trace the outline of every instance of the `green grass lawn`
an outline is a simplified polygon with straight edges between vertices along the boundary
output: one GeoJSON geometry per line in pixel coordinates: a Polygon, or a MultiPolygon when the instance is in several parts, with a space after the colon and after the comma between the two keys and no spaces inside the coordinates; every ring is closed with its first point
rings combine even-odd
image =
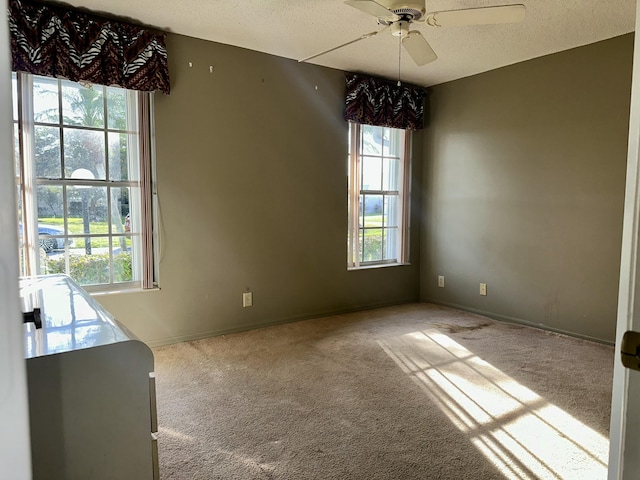
{"type": "MultiPolygon", "coordinates": [[[[84,231],[83,219],[78,217],[69,217],[67,220],[67,228],[70,233],[74,235],[82,235],[84,231]]],[[[109,233],[107,222],[98,222],[92,221],[90,224],[90,231],[91,235],[105,235],[109,233]]],[[[50,217],[38,218],[38,223],[64,227],[64,222],[63,218],[50,217]]],[[[109,241],[107,237],[91,237],[91,246],[97,248],[105,248],[109,246],[109,241]]],[[[85,243],[84,238],[75,238],[75,248],[85,248],[85,243]]],[[[127,237],[126,240],[127,247],[131,246],[131,239],[127,237]]],[[[118,247],[114,239],[114,247],[118,247]]]]}
{"type": "MultiPolygon", "coordinates": [[[[83,218],[68,217],[67,222],[67,229],[73,234],[80,234],[84,233],[83,218]]],[[[92,221],[90,224],[90,229],[92,234],[108,234],[108,226],[107,222],[98,222],[92,221]]],[[[64,221],[62,218],[46,217],[44,218],[39,218],[39,223],[41,223],[63,227],[64,221]]]]}
{"type": "Polygon", "coordinates": [[[382,214],[371,215],[367,214],[369,215],[365,215],[365,227],[381,227],[383,223],[383,221],[382,214]]]}

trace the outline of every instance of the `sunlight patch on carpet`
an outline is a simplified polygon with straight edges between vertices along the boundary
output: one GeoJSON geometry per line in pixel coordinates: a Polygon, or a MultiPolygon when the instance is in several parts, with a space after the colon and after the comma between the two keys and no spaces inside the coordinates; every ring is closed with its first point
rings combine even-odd
{"type": "Polygon", "coordinates": [[[479,357],[438,330],[427,330],[378,341],[387,354],[429,395],[459,430],[467,435],[472,443],[510,480],[557,479],[606,479],[609,441],[600,434],[479,357]]]}
{"type": "Polygon", "coordinates": [[[177,431],[173,430],[172,429],[160,426],[159,428],[159,432],[163,435],[165,435],[176,438],[180,440],[185,441],[192,443],[195,441],[193,437],[190,436],[177,431]]]}

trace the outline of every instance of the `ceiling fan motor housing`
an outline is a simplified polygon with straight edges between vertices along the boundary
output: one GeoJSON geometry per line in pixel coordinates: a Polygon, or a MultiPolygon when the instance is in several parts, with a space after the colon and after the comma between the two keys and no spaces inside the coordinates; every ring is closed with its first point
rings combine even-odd
{"type": "Polygon", "coordinates": [[[420,19],[425,13],[425,6],[424,1],[408,1],[410,2],[399,0],[378,0],[379,3],[399,16],[406,20],[415,21],[420,19]]]}

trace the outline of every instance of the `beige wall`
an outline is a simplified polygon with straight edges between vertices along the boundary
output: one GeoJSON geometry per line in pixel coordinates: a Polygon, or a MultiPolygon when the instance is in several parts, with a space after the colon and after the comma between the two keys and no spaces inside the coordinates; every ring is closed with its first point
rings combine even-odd
{"type": "Polygon", "coordinates": [[[520,321],[607,341],[614,341],[622,222],[633,43],[632,34],[538,59],[434,87],[430,98],[432,123],[425,138],[425,153],[421,256],[421,299],[478,311],[495,317],[520,321]],[[488,283],[488,296],[479,296],[479,282],[488,283]],[[437,288],[437,274],[446,275],[445,289],[437,288]]]}
{"type": "Polygon", "coordinates": [[[154,345],[332,313],[420,299],[465,308],[494,316],[608,341],[614,339],[633,39],[625,36],[434,87],[430,97],[430,127],[414,137],[411,266],[352,272],[346,271],[347,188],[346,169],[347,125],[343,118],[344,73],[184,36],[168,35],[172,88],[171,96],[156,95],[157,174],[161,216],[161,291],[101,296],[98,300],[142,339],[154,345]],[[254,307],[241,308],[241,294],[248,288],[254,293],[254,307]],[[489,284],[486,298],[477,294],[480,281],[489,284]],[[446,276],[445,289],[435,287],[438,273],[446,276]]]}
{"type": "MultiPolygon", "coordinates": [[[[193,338],[342,311],[417,300],[419,295],[419,221],[421,161],[414,162],[414,195],[411,266],[407,266],[351,272],[346,271],[347,193],[347,124],[342,117],[345,85],[344,73],[237,48],[171,34],[167,39],[173,90],[169,96],[155,95],[157,174],[161,219],[160,291],[102,296],[97,299],[133,332],[151,344],[193,338]],[[242,309],[242,292],[249,289],[254,293],[254,307],[242,309]]],[[[422,159],[422,138],[416,135],[415,158],[422,159]]]]}

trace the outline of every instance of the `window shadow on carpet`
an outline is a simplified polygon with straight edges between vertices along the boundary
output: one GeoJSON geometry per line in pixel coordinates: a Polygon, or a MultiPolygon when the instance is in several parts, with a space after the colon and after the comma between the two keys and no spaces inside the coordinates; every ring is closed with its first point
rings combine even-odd
{"type": "Polygon", "coordinates": [[[467,435],[470,441],[507,479],[528,480],[553,478],[604,479],[607,475],[609,440],[602,435],[478,356],[438,330],[425,330],[377,341],[396,363],[439,407],[459,430],[467,435]]]}

